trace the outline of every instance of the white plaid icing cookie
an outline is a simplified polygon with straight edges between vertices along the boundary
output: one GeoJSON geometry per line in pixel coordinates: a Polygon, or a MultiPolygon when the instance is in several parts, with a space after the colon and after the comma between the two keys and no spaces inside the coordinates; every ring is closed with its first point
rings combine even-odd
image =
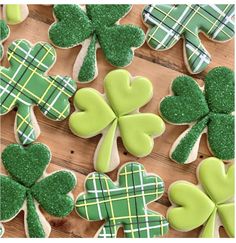
{"type": "Polygon", "coordinates": [[[10,65],[9,69],[0,65],[0,101],[0,115],[4,115],[10,111],[15,107],[17,107],[15,126],[16,140],[24,145],[35,141],[40,132],[33,110],[33,106],[37,105],[44,115],[48,118],[54,120],[64,120],[69,114],[70,108],[70,104],[68,100],[74,93],[76,90],[76,84],[70,77],[63,77],[58,75],[54,76],[47,76],[47,71],[52,67],[56,60],[56,53],[53,47],[47,43],[41,42],[38,43],[33,46],[26,40],[19,40],[12,42],[8,49],[8,58],[10,65]]]}
{"type": "Polygon", "coordinates": [[[166,50],[174,46],[180,38],[184,38],[184,57],[187,69],[190,73],[195,74],[202,72],[211,61],[211,56],[204,47],[199,37],[199,32],[203,32],[207,37],[214,41],[223,42],[227,41],[233,38],[234,34],[234,23],[233,19],[234,15],[234,5],[229,4],[211,5],[201,5],[197,4],[191,5],[179,4],[181,5],[147,5],[144,9],[142,15],[144,23],[148,25],[149,29],[146,36],[146,41],[150,47],[156,50],[166,50]]]}

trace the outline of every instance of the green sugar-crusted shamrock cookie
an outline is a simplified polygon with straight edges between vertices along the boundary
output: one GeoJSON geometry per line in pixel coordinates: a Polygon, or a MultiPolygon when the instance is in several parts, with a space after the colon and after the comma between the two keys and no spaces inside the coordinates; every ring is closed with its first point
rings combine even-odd
{"type": "Polygon", "coordinates": [[[39,143],[35,143],[26,147],[16,144],[9,145],[2,153],[2,162],[9,176],[0,174],[0,222],[7,222],[14,218],[22,210],[24,210],[25,224],[25,230],[27,237],[36,238],[48,237],[50,233],[51,229],[50,225],[44,217],[39,208],[39,206],[44,209],[48,213],[57,217],[65,217],[73,210],[74,206],[72,195],[70,195],[76,184],[76,178],[73,173],[66,171],[57,171],[46,176],[45,171],[51,159],[51,154],[48,147],[39,143]]]}
{"type": "Polygon", "coordinates": [[[54,44],[58,47],[65,48],[70,48],[82,44],[82,48],[75,62],[73,70],[73,77],[81,82],[89,82],[95,79],[98,73],[97,69],[96,50],[100,47],[103,51],[105,57],[110,64],[117,67],[124,67],[130,64],[132,61],[135,49],[141,46],[145,40],[145,36],[143,30],[136,26],[130,24],[126,25],[119,25],[119,20],[125,16],[131,9],[131,5],[116,5],[112,4],[104,5],[100,4],[88,5],[82,7],[76,4],[71,4],[69,5],[55,5],[53,11],[56,20],[49,30],[49,37],[54,44]]]}
{"type": "Polygon", "coordinates": [[[187,232],[202,226],[202,230],[200,236],[206,238],[219,237],[219,229],[222,225],[229,237],[234,237],[234,191],[234,165],[225,166],[223,162],[216,158],[212,157],[202,161],[199,165],[197,172],[198,176],[199,186],[186,181],[177,181],[172,184],[169,189],[169,198],[173,205],[168,209],[167,216],[170,226],[179,231],[187,232]]]}
{"type": "Polygon", "coordinates": [[[26,40],[19,40],[12,42],[8,49],[8,59],[10,63],[10,68],[0,67],[0,115],[3,115],[7,113],[15,107],[17,107],[17,111],[15,123],[16,140],[25,145],[35,141],[40,132],[33,110],[33,106],[37,105],[43,114],[50,119],[55,120],[64,120],[69,114],[70,108],[70,104],[68,100],[76,91],[76,84],[71,78],[59,76],[48,76],[47,73],[56,61],[56,53],[53,47],[47,43],[41,42],[38,43],[33,46],[26,40]]]}
{"type": "Polygon", "coordinates": [[[127,151],[133,155],[139,157],[147,156],[151,152],[154,145],[153,139],[163,133],[165,129],[165,124],[159,116],[151,113],[139,113],[138,109],[148,103],[152,97],[153,93],[152,83],[147,78],[141,77],[132,78],[127,70],[114,70],[107,74],[104,81],[105,95],[103,95],[96,90],[91,88],[84,88],[79,90],[74,97],[74,104],[76,111],[70,116],[69,125],[72,132],[79,137],[88,138],[101,134],[102,136],[97,147],[94,158],[94,166],[97,171],[104,172],[108,172],[116,168],[120,162],[117,144],[117,138],[121,137],[123,143],[127,151]]]}
{"type": "Polygon", "coordinates": [[[160,177],[155,175],[148,175],[142,165],[138,163],[130,162],[121,167],[118,173],[118,182],[113,182],[107,175],[95,172],[88,175],[85,181],[86,192],[79,195],[76,201],[76,210],[79,215],[84,218],[91,221],[105,220],[105,222],[98,231],[95,237],[104,238],[116,238],[119,228],[123,226],[125,237],[132,238],[150,238],[164,235],[168,230],[169,226],[167,220],[162,215],[147,208],[147,204],[161,198],[164,192],[164,183],[160,177]]]}
{"type": "Polygon", "coordinates": [[[2,60],[4,53],[4,49],[2,44],[8,37],[10,33],[10,30],[5,21],[0,19],[0,61],[2,60]]]}
{"type": "Polygon", "coordinates": [[[191,127],[183,132],[174,143],[170,152],[170,158],[179,163],[189,163],[196,160],[201,136],[205,132],[207,135],[208,146],[213,155],[225,161],[232,160],[234,157],[234,95],[234,72],[226,67],[218,67],[213,69],[206,75],[204,88],[199,87],[195,80],[188,76],[180,76],[173,81],[171,86],[172,94],[164,98],[160,104],[160,111],[164,119],[170,123],[177,125],[187,124],[191,127]]]}
{"type": "Polygon", "coordinates": [[[184,38],[184,58],[188,71],[193,74],[199,73],[203,71],[211,61],[211,57],[201,42],[199,36],[199,32],[203,32],[207,37],[214,41],[221,42],[227,41],[233,38],[234,34],[234,4],[218,4],[214,5],[196,4],[188,5],[184,4],[174,5],[165,5],[167,4],[158,5],[152,4],[145,7],[142,14],[143,20],[149,28],[146,38],[148,45],[155,50],[166,50],[174,46],[180,38],[184,38]]]}

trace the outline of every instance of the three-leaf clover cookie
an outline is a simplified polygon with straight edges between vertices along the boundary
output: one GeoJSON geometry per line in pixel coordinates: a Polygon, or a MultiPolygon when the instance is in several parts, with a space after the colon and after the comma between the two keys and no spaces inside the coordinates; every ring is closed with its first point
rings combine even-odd
{"type": "Polygon", "coordinates": [[[173,205],[168,209],[167,216],[170,226],[179,231],[188,232],[201,226],[203,227],[200,236],[208,238],[215,237],[219,237],[219,230],[220,226],[223,226],[226,232],[230,237],[234,237],[234,169],[234,165],[225,166],[223,162],[216,158],[212,157],[202,161],[199,165],[197,172],[198,172],[198,176],[199,186],[186,181],[177,181],[172,184],[169,189],[169,198],[173,205]]]}
{"type": "Polygon", "coordinates": [[[171,48],[178,42],[180,38],[184,38],[184,58],[188,71],[193,74],[199,73],[203,71],[211,61],[211,57],[203,45],[199,37],[199,32],[202,32],[211,40],[219,42],[224,42],[233,38],[234,34],[234,4],[218,4],[214,5],[196,4],[189,5],[183,4],[176,5],[156,4],[152,5],[147,5],[144,9],[142,14],[143,20],[149,27],[146,38],[148,45],[153,49],[162,51],[171,48]]]}
{"type": "Polygon", "coordinates": [[[204,79],[205,83],[204,87],[199,87],[193,78],[186,76],[182,76],[178,77],[173,81],[171,86],[172,94],[164,98],[160,104],[160,111],[164,119],[170,123],[177,125],[181,125],[186,124],[190,126],[186,131],[184,131],[174,143],[170,152],[170,158],[179,163],[189,163],[196,160],[197,156],[200,139],[203,133],[207,134],[208,147],[214,156],[226,161],[234,159],[234,104],[234,72],[225,67],[218,67],[211,70],[204,79]]]}
{"type": "Polygon", "coordinates": [[[4,53],[4,49],[2,43],[9,37],[10,31],[10,30],[5,21],[0,19],[0,61],[2,60],[4,53]]]}
{"type": "Polygon", "coordinates": [[[96,90],[91,88],[83,88],[78,91],[74,98],[74,104],[76,111],[70,116],[69,125],[72,132],[76,135],[83,138],[90,138],[102,133],[102,136],[96,149],[94,160],[94,166],[97,171],[103,172],[107,172],[116,168],[120,162],[117,144],[117,138],[121,137],[124,146],[129,153],[137,157],[142,157],[150,154],[154,145],[153,139],[163,133],[165,129],[165,124],[159,116],[151,113],[139,113],[138,109],[148,103],[152,97],[153,93],[152,83],[147,78],[141,77],[132,78],[127,70],[114,70],[107,74],[104,81],[105,94],[103,95],[96,90]]]}
{"type": "Polygon", "coordinates": [[[97,68],[96,52],[97,48],[101,48],[106,59],[111,65],[118,67],[124,67],[130,64],[132,61],[135,49],[141,46],[145,40],[145,36],[143,30],[136,26],[130,24],[126,25],[119,25],[119,20],[125,16],[131,9],[131,5],[120,5],[110,4],[106,5],[100,4],[86,5],[85,7],[75,4],[68,5],[55,5],[53,10],[56,20],[49,30],[49,37],[56,46],[62,48],[71,48],[82,44],[82,48],[75,62],[73,70],[73,77],[81,82],[89,82],[95,79],[98,73],[97,68]]]}
{"type": "Polygon", "coordinates": [[[23,147],[17,144],[11,144],[4,150],[1,156],[4,167],[9,174],[9,177],[0,173],[0,196],[0,222],[7,222],[14,218],[22,210],[24,210],[25,224],[25,230],[27,237],[35,238],[48,237],[50,233],[51,229],[50,225],[44,217],[39,208],[39,206],[51,215],[58,217],[65,217],[73,210],[74,206],[72,195],[70,195],[76,184],[76,178],[70,171],[56,171],[46,176],[45,171],[51,159],[51,153],[47,146],[39,143],[29,145],[28,147],[23,147]]]}
{"type": "Polygon", "coordinates": [[[56,53],[53,47],[47,43],[41,42],[38,43],[33,46],[26,40],[19,40],[12,42],[8,49],[8,59],[10,63],[10,68],[0,67],[0,115],[4,115],[10,111],[15,107],[17,107],[17,111],[15,123],[16,140],[23,144],[28,144],[36,140],[40,132],[33,110],[33,106],[38,106],[42,113],[48,118],[54,120],[64,120],[69,114],[70,108],[70,104],[68,100],[76,91],[76,84],[70,77],[54,76],[48,76],[47,73],[56,61],[56,53]]]}
{"type": "Polygon", "coordinates": [[[161,198],[164,192],[164,183],[160,177],[155,175],[148,175],[142,165],[138,163],[130,162],[121,167],[118,173],[118,182],[113,182],[107,175],[95,172],[88,175],[85,182],[86,193],[83,193],[79,195],[76,201],[76,210],[79,215],[84,218],[91,221],[105,220],[105,222],[97,232],[96,237],[103,238],[115,238],[120,227],[124,227],[124,236],[130,238],[149,238],[157,236],[161,236],[168,232],[169,225],[166,219],[162,215],[147,208],[147,204],[161,198]]]}

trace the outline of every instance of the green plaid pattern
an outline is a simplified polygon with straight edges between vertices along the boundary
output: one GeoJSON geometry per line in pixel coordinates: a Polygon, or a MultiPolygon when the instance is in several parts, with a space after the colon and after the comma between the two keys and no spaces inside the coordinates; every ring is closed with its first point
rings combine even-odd
{"type": "Polygon", "coordinates": [[[105,219],[105,223],[98,232],[97,235],[100,238],[112,238],[116,237],[118,229],[123,225],[125,237],[132,238],[149,238],[157,236],[161,236],[168,231],[168,222],[161,214],[152,211],[146,208],[147,204],[160,198],[164,192],[164,183],[160,177],[156,176],[146,176],[144,168],[140,163],[126,163],[120,170],[118,184],[115,184],[107,175],[95,172],[89,175],[86,180],[86,184],[87,193],[79,195],[76,202],[76,210],[82,217],[88,220],[101,220],[105,219]]]}
{"type": "Polygon", "coordinates": [[[153,49],[160,50],[165,50],[170,48],[182,37],[184,38],[185,52],[185,57],[189,71],[192,73],[199,73],[204,70],[211,60],[210,54],[207,51],[202,44],[198,35],[199,31],[203,32],[211,39],[218,41],[225,41],[231,39],[234,35],[234,22],[232,18],[234,17],[234,5],[229,4],[211,5],[198,5],[200,4],[190,5],[181,4],[179,5],[147,5],[143,11],[143,19],[145,23],[151,26],[147,34],[146,41],[153,49]]]}
{"type": "Polygon", "coordinates": [[[0,112],[1,115],[5,114],[11,110],[16,106],[18,108],[16,116],[16,127],[18,140],[24,145],[33,142],[37,137],[36,130],[34,129],[35,125],[33,124],[34,116],[32,109],[32,105],[37,105],[45,116],[53,120],[64,120],[69,114],[70,108],[70,104],[68,100],[76,91],[76,84],[70,77],[52,76],[46,76],[45,74],[56,61],[56,54],[54,49],[51,45],[42,42],[38,43],[33,47],[30,46],[30,43],[24,40],[17,40],[10,45],[8,49],[8,59],[10,63],[10,68],[0,67],[0,103],[1,101],[0,112]]]}

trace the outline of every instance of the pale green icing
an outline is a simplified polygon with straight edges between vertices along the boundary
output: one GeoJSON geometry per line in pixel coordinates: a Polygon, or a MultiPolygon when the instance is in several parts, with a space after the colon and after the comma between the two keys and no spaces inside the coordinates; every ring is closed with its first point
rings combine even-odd
{"type": "Polygon", "coordinates": [[[146,104],[151,98],[153,93],[152,83],[146,78],[142,77],[137,77],[132,81],[130,82],[131,77],[128,71],[124,70],[118,70],[108,73],[104,81],[105,83],[104,87],[111,106],[113,110],[117,116],[122,116],[131,112],[132,112],[146,104]]]}
{"type": "Polygon", "coordinates": [[[201,238],[211,238],[215,236],[215,232],[216,222],[215,218],[216,216],[216,212],[217,210],[216,207],[212,213],[204,226],[204,227],[200,235],[201,238]]]}
{"type": "Polygon", "coordinates": [[[131,115],[123,116],[119,118],[119,126],[124,146],[128,151],[130,153],[136,156],[141,157],[148,155],[152,151],[154,143],[151,136],[159,136],[163,133],[165,129],[165,125],[161,118],[153,114],[145,114],[139,113],[141,114],[135,114],[131,115]]]}
{"type": "Polygon", "coordinates": [[[112,152],[113,147],[113,143],[116,131],[117,125],[117,120],[114,120],[110,127],[109,127],[107,132],[104,134],[102,142],[100,147],[99,148],[97,156],[97,160],[95,169],[98,171],[107,171],[109,170],[110,160],[112,152]]]}
{"type": "Polygon", "coordinates": [[[6,13],[7,23],[11,24],[15,24],[20,23],[22,19],[21,10],[21,6],[18,4],[7,4],[6,7],[6,13]]]}
{"type": "Polygon", "coordinates": [[[235,237],[235,223],[234,216],[235,214],[234,203],[229,203],[227,204],[223,204],[218,206],[218,212],[220,216],[222,222],[226,231],[230,237],[235,237]]]}
{"type": "Polygon", "coordinates": [[[190,183],[183,181],[179,181],[172,184],[169,190],[169,198],[173,203],[177,205],[177,207],[171,208],[168,213],[167,217],[170,224],[174,229],[184,231],[189,231],[194,229],[204,224],[204,223],[209,217],[213,211],[215,206],[213,202],[196,186],[190,183]],[[202,209],[196,211],[198,208],[202,209]]]}
{"type": "Polygon", "coordinates": [[[199,180],[201,183],[204,189],[211,198],[216,204],[223,203],[228,200],[232,198],[234,194],[234,165],[231,166],[227,172],[226,174],[225,169],[225,167],[221,160],[218,159],[213,157],[207,159],[203,161],[202,162],[199,167],[199,180]]]}

